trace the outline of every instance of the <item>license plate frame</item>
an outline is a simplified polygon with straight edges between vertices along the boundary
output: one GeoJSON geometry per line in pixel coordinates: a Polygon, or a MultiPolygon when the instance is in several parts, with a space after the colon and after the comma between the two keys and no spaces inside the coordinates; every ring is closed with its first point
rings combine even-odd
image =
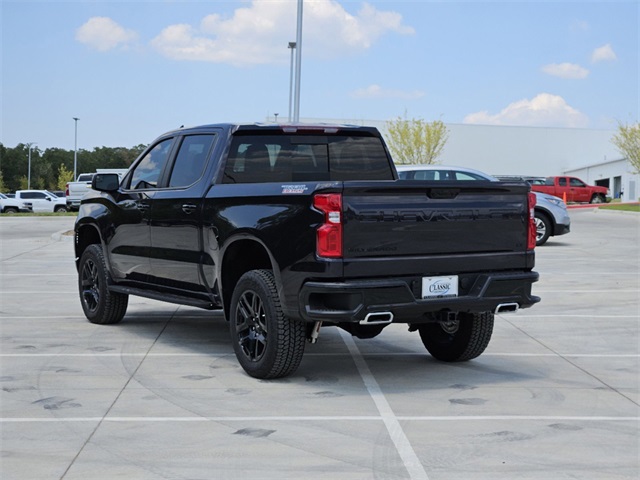
{"type": "Polygon", "coordinates": [[[454,297],[458,297],[459,293],[459,283],[458,275],[453,275],[449,276],[428,276],[422,277],[422,299],[433,299],[454,297]]]}

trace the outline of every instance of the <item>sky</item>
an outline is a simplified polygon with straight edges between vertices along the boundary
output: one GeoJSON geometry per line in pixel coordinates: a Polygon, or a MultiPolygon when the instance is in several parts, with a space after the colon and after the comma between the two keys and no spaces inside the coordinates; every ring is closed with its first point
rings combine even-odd
{"type": "MultiPolygon", "coordinates": [[[[300,97],[300,120],[333,119],[365,123],[407,117],[457,124],[613,129],[619,124],[639,121],[639,1],[430,1],[426,0],[390,1],[305,0],[303,6],[300,97]]],[[[291,53],[288,43],[296,40],[298,0],[185,1],[181,0],[129,1],[57,1],[1,0],[2,54],[0,141],[7,147],[33,142],[41,149],[54,147],[74,150],[98,147],[128,147],[149,143],[160,134],[178,127],[223,122],[273,122],[289,120],[291,53]]]]}

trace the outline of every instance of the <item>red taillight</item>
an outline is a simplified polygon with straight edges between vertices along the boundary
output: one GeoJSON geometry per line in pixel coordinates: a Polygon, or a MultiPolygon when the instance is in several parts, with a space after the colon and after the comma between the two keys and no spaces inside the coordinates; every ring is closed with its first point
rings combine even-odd
{"type": "Polygon", "coordinates": [[[69,196],[69,183],[66,184],[65,192],[65,196],[69,196]]]}
{"type": "Polygon", "coordinates": [[[317,230],[316,236],[317,240],[316,250],[319,257],[338,258],[342,257],[342,223],[341,219],[342,213],[342,207],[341,194],[337,193],[319,194],[314,196],[313,202],[313,206],[324,213],[325,217],[324,222],[317,230]]]}
{"type": "Polygon", "coordinates": [[[528,200],[529,218],[527,250],[531,250],[535,249],[537,237],[537,234],[535,220],[535,215],[536,195],[530,192],[528,195],[528,200]]]}

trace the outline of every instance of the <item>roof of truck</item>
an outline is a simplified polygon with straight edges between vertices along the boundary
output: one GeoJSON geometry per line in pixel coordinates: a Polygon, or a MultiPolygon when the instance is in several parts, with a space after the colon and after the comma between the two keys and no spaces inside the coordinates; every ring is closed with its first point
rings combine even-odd
{"type": "Polygon", "coordinates": [[[241,131],[269,131],[289,133],[295,133],[299,131],[303,131],[311,133],[319,133],[332,134],[337,133],[342,130],[347,130],[365,132],[372,134],[379,134],[377,127],[347,124],[309,123],[214,123],[196,126],[182,127],[165,133],[162,135],[174,134],[185,131],[192,131],[216,129],[224,129],[232,132],[241,131]]]}

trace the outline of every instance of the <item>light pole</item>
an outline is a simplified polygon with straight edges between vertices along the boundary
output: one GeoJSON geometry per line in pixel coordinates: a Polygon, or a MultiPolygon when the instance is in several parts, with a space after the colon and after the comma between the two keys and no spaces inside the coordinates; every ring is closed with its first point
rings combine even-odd
{"type": "Polygon", "coordinates": [[[292,105],[293,93],[294,71],[294,54],[296,47],[296,42],[288,42],[288,48],[291,49],[290,72],[290,78],[289,101],[289,106],[288,121],[291,122],[292,120],[292,105]]]}
{"type": "Polygon", "coordinates": [[[75,133],[74,154],[74,177],[73,175],[74,182],[77,178],[77,123],[79,119],[80,118],[74,117],[73,118],[75,122],[75,133]]]}
{"type": "Polygon", "coordinates": [[[27,189],[30,189],[31,169],[31,152],[33,148],[34,143],[32,142],[33,143],[29,143],[28,158],[28,180],[27,189]]]}
{"type": "Polygon", "coordinates": [[[293,122],[299,122],[300,87],[301,67],[302,37],[303,2],[303,0],[298,0],[297,23],[296,53],[296,59],[295,92],[293,122]]]}

